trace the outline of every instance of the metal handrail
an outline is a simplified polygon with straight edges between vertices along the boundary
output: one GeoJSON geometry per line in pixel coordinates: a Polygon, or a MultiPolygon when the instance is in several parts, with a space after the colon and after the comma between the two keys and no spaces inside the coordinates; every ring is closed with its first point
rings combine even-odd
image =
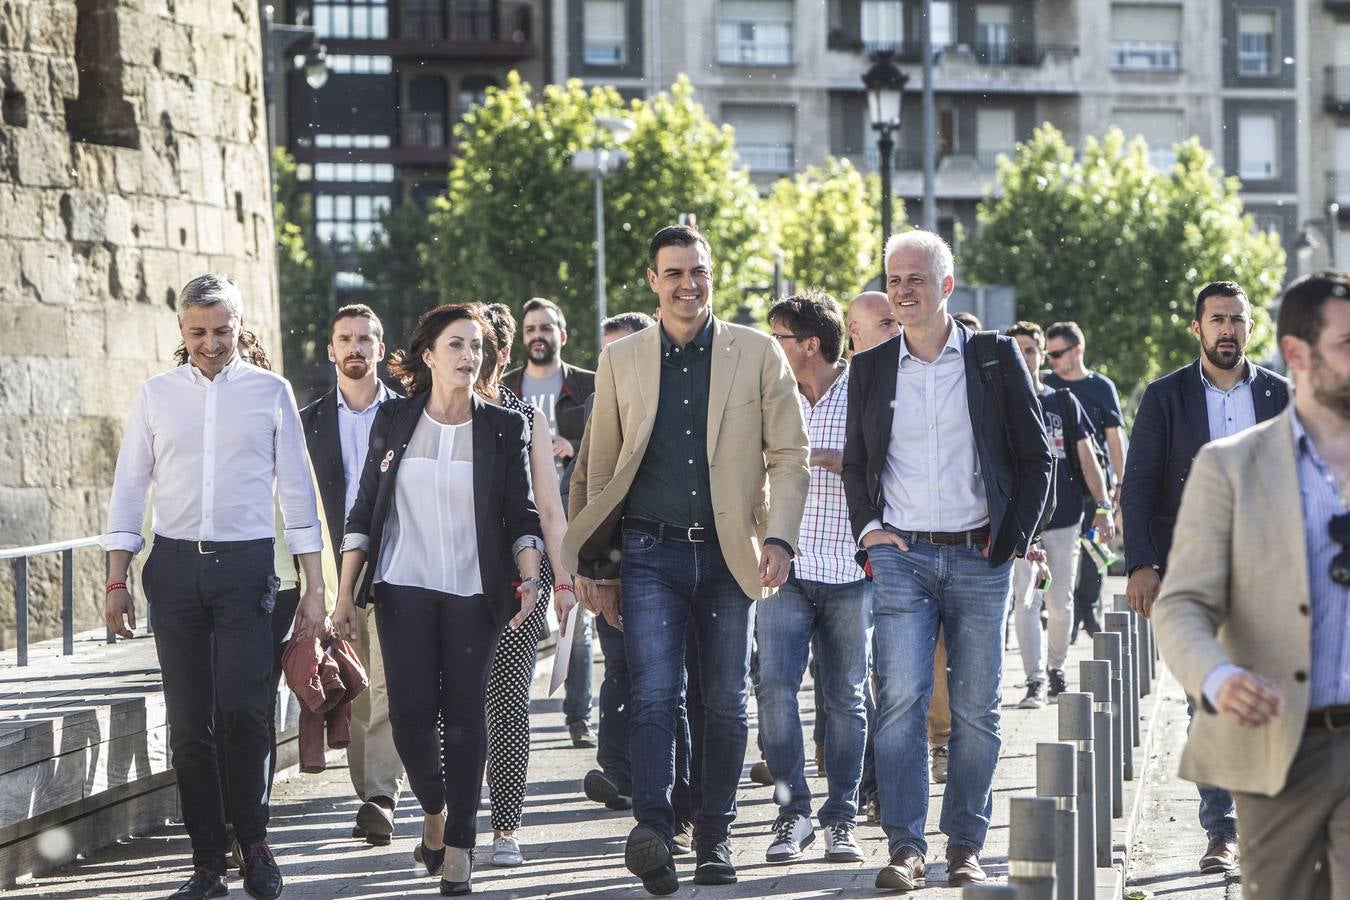
{"type": "MultiPolygon", "coordinates": [[[[73,550],[101,546],[100,536],[94,536],[25,547],[0,548],[0,560],[8,559],[13,561],[15,580],[16,659],[18,667],[28,666],[28,562],[31,557],[52,553],[60,553],[62,557],[62,627],[63,655],[72,655],[74,651],[74,616],[73,612],[74,580],[73,550]]],[[[116,643],[116,637],[110,629],[106,633],[107,643],[116,643]]],[[[108,564],[105,557],[105,579],[108,564]]]]}

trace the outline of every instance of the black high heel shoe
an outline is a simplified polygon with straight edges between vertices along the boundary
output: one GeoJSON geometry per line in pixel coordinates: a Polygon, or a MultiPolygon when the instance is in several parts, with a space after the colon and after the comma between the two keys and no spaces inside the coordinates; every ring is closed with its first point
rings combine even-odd
{"type": "Polygon", "coordinates": [[[432,850],[420,842],[413,852],[413,858],[424,865],[429,876],[436,876],[442,871],[446,849],[444,846],[437,850],[432,850]]]}
{"type": "Polygon", "coordinates": [[[443,874],[440,884],[440,894],[444,896],[452,896],[469,894],[472,890],[471,886],[474,858],[474,851],[456,848],[457,852],[465,855],[463,870],[450,873],[456,875],[463,875],[463,880],[457,881],[448,880],[443,874]]]}

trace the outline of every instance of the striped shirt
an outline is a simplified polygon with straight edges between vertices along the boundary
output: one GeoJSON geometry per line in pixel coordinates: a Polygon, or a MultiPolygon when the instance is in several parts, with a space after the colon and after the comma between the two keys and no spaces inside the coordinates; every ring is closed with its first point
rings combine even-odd
{"type": "MultiPolygon", "coordinates": [[[[796,557],[793,562],[795,575],[798,579],[830,584],[843,584],[861,580],[865,576],[854,556],[857,548],[853,541],[842,476],[814,464],[810,469],[810,482],[806,500],[796,557]]],[[[842,451],[845,443],[849,371],[847,366],[813,406],[799,391],[799,399],[807,425],[811,449],[842,451]]]]}
{"type": "Polygon", "coordinates": [[[1346,505],[1341,501],[1336,475],[1320,455],[1295,412],[1290,409],[1298,464],[1298,474],[1303,514],[1310,598],[1312,643],[1311,652],[1310,710],[1350,704],[1350,587],[1336,584],[1330,576],[1331,562],[1340,549],[1329,533],[1329,522],[1335,516],[1346,513],[1346,505]]]}

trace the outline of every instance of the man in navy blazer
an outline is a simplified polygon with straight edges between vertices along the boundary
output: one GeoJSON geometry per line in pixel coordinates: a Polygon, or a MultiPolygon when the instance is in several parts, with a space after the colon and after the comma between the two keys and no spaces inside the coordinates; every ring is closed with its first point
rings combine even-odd
{"type": "MultiPolygon", "coordinates": [[[[339,308],[330,324],[329,359],[335,365],[338,384],[299,412],[327,526],[340,571],[341,542],[348,513],[354,503],[368,448],[369,436],[378,408],[387,399],[402,397],[379,380],[376,369],[385,352],[382,323],[368,305],[354,304],[339,308]]],[[[353,704],[351,740],[347,753],[350,778],[361,803],[351,835],[377,847],[389,844],[393,830],[393,814],[405,781],[404,767],[395,748],[389,718],[383,660],[370,613],[360,614],[355,649],[371,683],[353,704]]]]}
{"type": "Polygon", "coordinates": [[[988,333],[972,334],[946,312],[953,285],[953,261],[949,246],[937,234],[915,230],[893,236],[886,245],[887,295],[903,332],[854,358],[850,378],[842,475],[853,534],[872,575],[877,689],[876,763],[881,779],[881,816],[891,862],[875,878],[878,889],[913,890],[925,879],[929,758],[925,722],[934,680],[934,652],[941,625],[953,675],[948,681],[953,728],[940,828],[947,837],[948,885],[959,886],[987,879],[979,861],[992,810],[992,781],[1000,750],[999,711],[1004,629],[1011,589],[1012,558],[1026,554],[1039,529],[1054,464],[1029,372],[1013,339],[988,333]]]}
{"type": "MultiPolygon", "coordinates": [[[[1228,436],[1276,416],[1289,402],[1288,382],[1283,377],[1244,358],[1251,325],[1250,303],[1242,288],[1231,280],[1209,283],[1198,294],[1191,329],[1202,351],[1198,360],[1147,385],[1135,421],[1122,489],[1128,601],[1133,609],[1147,618],[1159,593],[1183,491],[1194,458],[1205,443],[1228,436]]],[[[1230,871],[1236,864],[1236,812],[1231,794],[1219,788],[1200,786],[1200,823],[1209,836],[1209,845],[1199,864],[1202,872],[1230,871]]]]}

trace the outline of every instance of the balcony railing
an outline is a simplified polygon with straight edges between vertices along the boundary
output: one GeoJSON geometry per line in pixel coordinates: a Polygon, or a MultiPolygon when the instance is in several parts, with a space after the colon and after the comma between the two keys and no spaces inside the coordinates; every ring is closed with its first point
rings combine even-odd
{"type": "Polygon", "coordinates": [[[625,41],[613,39],[586,39],[583,50],[583,60],[586,65],[595,66],[618,66],[625,63],[625,41]]]}
{"type": "MultiPolygon", "coordinates": [[[[1047,45],[1016,42],[934,44],[932,48],[935,57],[939,58],[945,54],[970,53],[978,65],[992,67],[1021,66],[1041,66],[1050,54],[1078,55],[1078,47],[1071,45],[1047,45]]],[[[837,28],[830,33],[826,43],[830,49],[860,52],[868,54],[881,51],[892,53],[898,63],[920,64],[923,58],[921,40],[888,40],[851,35],[837,28]]]]}
{"type": "Polygon", "coordinates": [[[722,18],[719,23],[718,62],[724,65],[789,65],[793,62],[792,20],[742,19],[722,18]]]}
{"type": "Polygon", "coordinates": [[[405,145],[416,147],[445,147],[446,131],[446,117],[444,113],[421,113],[413,112],[408,115],[405,125],[405,145]]]}
{"type": "Polygon", "coordinates": [[[1015,147],[1000,148],[978,149],[975,155],[979,168],[983,170],[992,170],[996,169],[998,158],[1005,156],[1011,158],[1017,156],[1015,147]]]}
{"type": "Polygon", "coordinates": [[[1350,113],[1350,66],[1328,66],[1326,70],[1326,82],[1325,105],[1328,111],[1335,112],[1350,113]]]}
{"type": "Polygon", "coordinates": [[[1147,41],[1115,41],[1112,45],[1112,68],[1117,70],[1171,72],[1180,70],[1180,42],[1147,41]]]}
{"type": "Polygon", "coordinates": [[[1276,163],[1272,160],[1239,160],[1238,177],[1244,181],[1268,181],[1277,177],[1278,173],[1276,163]]]}
{"type": "Polygon", "coordinates": [[[794,164],[794,143],[737,143],[736,150],[741,163],[752,171],[781,172],[791,172],[794,164]]]}
{"type": "MultiPolygon", "coordinates": [[[[891,158],[893,171],[914,171],[922,169],[923,165],[922,150],[899,147],[893,150],[891,158]]],[[[880,152],[874,144],[866,148],[863,155],[868,169],[872,171],[880,171],[880,152]]],[[[935,155],[935,166],[945,155],[943,151],[938,150],[935,155]]]]}

